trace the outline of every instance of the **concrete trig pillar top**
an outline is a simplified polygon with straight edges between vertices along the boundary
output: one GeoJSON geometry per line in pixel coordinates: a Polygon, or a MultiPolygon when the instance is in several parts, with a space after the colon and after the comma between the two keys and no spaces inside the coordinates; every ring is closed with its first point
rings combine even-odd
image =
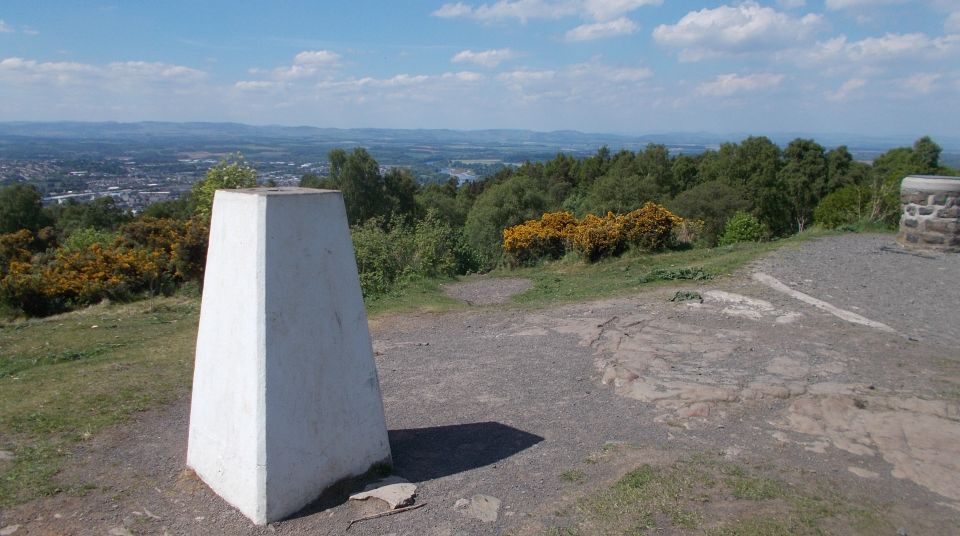
{"type": "Polygon", "coordinates": [[[344,205],[339,191],[284,187],[216,191],[214,202],[196,352],[187,463],[214,491],[259,525],[283,518],[306,506],[337,480],[362,474],[378,463],[390,463],[390,452],[379,385],[344,205]]]}

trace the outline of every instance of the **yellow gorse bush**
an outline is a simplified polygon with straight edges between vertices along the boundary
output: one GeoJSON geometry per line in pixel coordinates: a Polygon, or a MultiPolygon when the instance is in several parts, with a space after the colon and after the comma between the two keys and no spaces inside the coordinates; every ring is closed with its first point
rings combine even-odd
{"type": "Polygon", "coordinates": [[[625,238],[630,243],[641,248],[653,251],[663,249],[668,244],[673,228],[684,220],[663,207],[652,202],[647,202],[643,206],[620,217],[625,238]]]}
{"type": "Polygon", "coordinates": [[[6,263],[5,270],[0,271],[0,299],[32,315],[44,315],[98,302],[104,299],[125,299],[144,292],[153,294],[170,291],[181,281],[201,279],[206,249],[207,229],[205,224],[191,221],[143,218],[122,227],[114,241],[107,244],[94,243],[82,248],[59,248],[37,253],[30,252],[25,248],[32,238],[28,231],[0,236],[0,250],[6,263]]]}
{"type": "Polygon", "coordinates": [[[503,250],[511,255],[514,261],[521,264],[546,257],[557,258],[563,255],[570,240],[572,240],[579,222],[573,214],[568,212],[544,213],[540,220],[531,220],[503,230],[503,250]]]}
{"type": "Polygon", "coordinates": [[[589,213],[578,225],[573,240],[573,247],[590,261],[606,256],[615,255],[621,251],[625,245],[622,218],[610,212],[602,218],[589,213]]]}
{"type": "Polygon", "coordinates": [[[160,274],[158,262],[160,256],[142,249],[122,250],[110,248],[104,248],[98,244],[94,244],[84,251],[58,251],[57,255],[40,272],[40,278],[43,294],[50,298],[69,301],[78,304],[94,303],[105,297],[117,296],[128,292],[148,289],[159,280],[160,274]]]}
{"type": "Polygon", "coordinates": [[[648,201],[643,207],[623,215],[616,215],[609,212],[602,217],[591,214],[579,221],[569,212],[546,213],[538,220],[531,220],[503,230],[503,249],[515,262],[524,263],[547,257],[558,258],[572,247],[590,261],[617,254],[630,245],[651,251],[665,248],[670,240],[672,231],[684,220],[661,206],[648,201]]]}

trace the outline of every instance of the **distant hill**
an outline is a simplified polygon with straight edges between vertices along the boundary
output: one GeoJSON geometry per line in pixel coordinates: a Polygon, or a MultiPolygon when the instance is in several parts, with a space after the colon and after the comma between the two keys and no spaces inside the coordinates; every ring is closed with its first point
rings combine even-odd
{"type": "MultiPolygon", "coordinates": [[[[614,151],[621,149],[637,150],[650,143],[665,144],[674,151],[698,153],[728,141],[739,141],[751,135],[747,133],[674,132],[639,135],[588,133],[571,130],[546,132],[512,129],[465,130],[435,129],[322,128],[305,126],[255,125],[199,122],[179,123],[150,121],[131,123],[105,122],[0,122],[0,158],[61,158],[78,157],[101,158],[133,156],[142,151],[173,155],[189,152],[206,151],[213,153],[238,150],[250,155],[260,152],[267,156],[323,156],[333,147],[365,146],[398,163],[436,158],[474,158],[494,156],[509,161],[548,157],[560,151],[578,155],[592,154],[604,144],[614,151]]],[[[765,133],[775,143],[783,145],[796,138],[812,138],[827,148],[846,144],[856,156],[867,159],[890,148],[912,144],[915,137],[884,137],[849,134],[788,133],[765,133]]],[[[960,153],[960,138],[935,139],[949,153],[960,153]]]]}

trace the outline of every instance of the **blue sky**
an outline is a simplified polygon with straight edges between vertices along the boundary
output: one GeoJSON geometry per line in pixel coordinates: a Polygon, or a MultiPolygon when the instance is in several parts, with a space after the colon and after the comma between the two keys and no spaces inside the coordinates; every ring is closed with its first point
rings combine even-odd
{"type": "Polygon", "coordinates": [[[568,129],[636,134],[681,131],[732,133],[802,132],[913,135],[955,135],[960,121],[960,0],[784,0],[761,2],[686,2],[655,0],[311,1],[133,1],[119,2],[4,0],[0,5],[0,120],[235,121],[248,123],[343,127],[568,129]]]}

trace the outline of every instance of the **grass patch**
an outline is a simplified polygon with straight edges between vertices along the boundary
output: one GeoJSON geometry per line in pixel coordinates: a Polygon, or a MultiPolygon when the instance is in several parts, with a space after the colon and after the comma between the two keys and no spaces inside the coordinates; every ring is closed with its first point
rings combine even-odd
{"type": "MultiPolygon", "coordinates": [[[[534,284],[531,289],[513,298],[512,302],[522,307],[536,308],[634,293],[650,285],[675,283],[679,281],[702,281],[730,274],[750,262],[781,247],[794,247],[808,240],[841,233],[813,227],[802,233],[778,241],[758,243],[743,243],[715,248],[649,253],[638,251],[629,251],[620,257],[589,263],[574,255],[532,267],[500,268],[483,277],[521,277],[531,279],[534,284]]],[[[387,294],[368,299],[366,304],[369,316],[410,312],[440,312],[465,308],[466,304],[444,295],[441,285],[455,280],[417,279],[399,286],[387,294]]],[[[467,282],[473,280],[475,276],[465,276],[457,280],[467,282]]]]}
{"type": "Polygon", "coordinates": [[[388,293],[366,300],[366,308],[369,316],[374,317],[385,314],[395,314],[415,311],[422,312],[441,312],[468,307],[464,302],[448,297],[441,288],[442,284],[455,282],[455,280],[418,279],[400,286],[388,293]]]}
{"type": "Polygon", "coordinates": [[[559,477],[563,482],[578,483],[585,481],[586,476],[584,472],[580,470],[576,469],[573,469],[562,472],[559,477]]]}
{"type": "Polygon", "coordinates": [[[84,484],[58,482],[56,477],[66,453],[74,443],[89,439],[103,429],[124,421],[134,414],[183,395],[188,391],[191,378],[199,304],[195,298],[169,297],[122,305],[98,305],[84,310],[53,317],[0,324],[0,449],[12,452],[15,458],[0,469],[0,507],[63,491],[84,490],[84,484]]]}
{"type": "Polygon", "coordinates": [[[823,490],[810,492],[750,471],[743,467],[703,455],[662,467],[644,465],[628,473],[613,485],[581,500],[563,512],[559,527],[549,529],[543,534],[612,534],[694,533],[712,536],[794,536],[819,535],[841,528],[840,533],[870,535],[896,530],[882,519],[878,509],[823,490]]]}
{"type": "Polygon", "coordinates": [[[795,247],[810,239],[836,235],[836,232],[819,229],[812,229],[800,234],[778,241],[759,243],[744,243],[708,249],[693,249],[656,253],[628,252],[620,257],[589,263],[574,259],[564,259],[534,267],[496,270],[493,275],[530,278],[534,283],[533,288],[515,297],[514,303],[527,307],[541,307],[635,293],[647,286],[708,279],[727,275],[768,253],[782,247],[795,247]]]}
{"type": "Polygon", "coordinates": [[[672,268],[666,269],[660,268],[652,271],[639,279],[641,283],[649,283],[659,281],[669,281],[688,280],[701,281],[713,279],[713,275],[706,271],[701,267],[687,267],[683,268],[672,268]]]}

